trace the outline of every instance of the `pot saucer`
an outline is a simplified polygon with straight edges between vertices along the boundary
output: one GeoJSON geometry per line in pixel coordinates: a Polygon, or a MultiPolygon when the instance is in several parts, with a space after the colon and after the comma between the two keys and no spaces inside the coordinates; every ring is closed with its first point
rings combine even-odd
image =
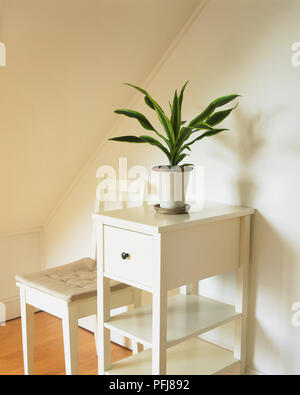
{"type": "Polygon", "coordinates": [[[158,204],[154,206],[154,207],[157,213],[167,215],[174,215],[187,214],[191,207],[190,205],[186,204],[184,207],[171,209],[163,208],[160,207],[160,204],[158,204]]]}

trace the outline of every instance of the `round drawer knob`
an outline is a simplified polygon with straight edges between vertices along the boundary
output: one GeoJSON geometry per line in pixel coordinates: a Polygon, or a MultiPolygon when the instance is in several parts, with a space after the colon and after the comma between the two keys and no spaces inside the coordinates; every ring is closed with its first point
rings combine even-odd
{"type": "Polygon", "coordinates": [[[129,254],[124,252],[121,254],[121,258],[124,260],[127,260],[125,259],[129,258],[129,254]]]}

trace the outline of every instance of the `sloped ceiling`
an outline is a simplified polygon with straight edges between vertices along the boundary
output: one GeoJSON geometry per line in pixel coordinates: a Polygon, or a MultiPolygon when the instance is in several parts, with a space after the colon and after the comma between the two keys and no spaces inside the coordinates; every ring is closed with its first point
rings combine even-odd
{"type": "Polygon", "coordinates": [[[131,101],[133,92],[122,87],[121,82],[143,83],[181,28],[199,4],[199,0],[8,0],[0,0],[0,41],[5,43],[7,48],[7,67],[0,69],[0,226],[0,234],[40,226],[72,181],[107,134],[114,121],[114,109],[131,101]]]}

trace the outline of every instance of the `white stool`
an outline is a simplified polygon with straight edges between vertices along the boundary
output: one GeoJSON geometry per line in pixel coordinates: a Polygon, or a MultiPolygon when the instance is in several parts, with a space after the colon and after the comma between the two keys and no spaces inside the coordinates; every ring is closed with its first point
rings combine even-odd
{"type": "MultiPolygon", "coordinates": [[[[30,275],[16,276],[17,285],[20,289],[20,294],[22,329],[24,366],[25,375],[33,374],[34,348],[34,314],[35,308],[45,311],[63,320],[63,331],[66,372],[67,375],[74,375],[78,374],[78,319],[95,315],[96,319],[97,305],[97,274],[96,261],[90,258],[86,258],[69,264],[30,275]]],[[[111,309],[133,304],[137,308],[141,303],[141,294],[139,290],[117,282],[112,280],[111,285],[111,309]]],[[[134,342],[134,352],[139,352],[139,345],[134,342]]],[[[98,338],[96,332],[94,337],[98,338]]]]}

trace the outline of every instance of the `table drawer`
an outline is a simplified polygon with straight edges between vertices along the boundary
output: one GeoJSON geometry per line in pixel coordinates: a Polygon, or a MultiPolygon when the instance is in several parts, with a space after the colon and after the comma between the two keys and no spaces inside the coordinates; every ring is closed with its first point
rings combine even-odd
{"type": "Polygon", "coordinates": [[[104,228],[104,270],[106,273],[114,275],[121,279],[128,280],[139,283],[146,286],[152,286],[153,273],[152,250],[152,236],[140,233],[130,231],[105,225],[104,228]],[[128,254],[128,257],[122,256],[123,253],[128,254]]]}

